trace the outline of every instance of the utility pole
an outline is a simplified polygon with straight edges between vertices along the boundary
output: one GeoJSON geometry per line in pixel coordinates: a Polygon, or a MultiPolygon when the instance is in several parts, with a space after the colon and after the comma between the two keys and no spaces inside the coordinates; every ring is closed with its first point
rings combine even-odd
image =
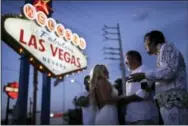
{"type": "Polygon", "coordinates": [[[113,51],[118,51],[118,53],[112,52],[106,52],[103,54],[117,55],[121,57],[117,58],[113,58],[115,57],[106,58],[105,56],[105,59],[114,60],[120,60],[120,68],[122,76],[122,89],[125,94],[126,88],[126,86],[124,86],[126,82],[126,72],[125,70],[124,59],[122,45],[122,41],[121,36],[119,23],[118,22],[117,27],[109,27],[105,25],[104,24],[104,28],[102,29],[104,32],[103,37],[104,35],[105,39],[104,41],[111,40],[118,41],[119,47],[120,48],[108,47],[104,47],[104,49],[107,49],[113,51]],[[118,37],[116,38],[110,38],[106,36],[108,35],[115,35],[118,37]],[[108,30],[116,30],[116,32],[108,32],[108,30]]]}
{"type": "Polygon", "coordinates": [[[8,119],[9,115],[9,110],[10,98],[11,97],[7,96],[7,104],[6,111],[5,124],[8,125],[9,123],[9,117],[8,119]]]}
{"type": "Polygon", "coordinates": [[[65,103],[66,95],[66,91],[65,93],[66,88],[65,90],[66,86],[64,82],[63,87],[63,114],[65,111],[65,105],[66,101],[65,103]]]}
{"type": "Polygon", "coordinates": [[[30,96],[29,101],[29,113],[27,117],[27,124],[32,124],[32,115],[33,115],[32,111],[33,101],[32,103],[32,98],[30,96]]]}
{"type": "Polygon", "coordinates": [[[32,118],[32,106],[33,102],[32,104],[32,98],[30,96],[29,101],[29,118],[32,118]]]}
{"type": "Polygon", "coordinates": [[[36,68],[34,68],[33,84],[33,107],[32,118],[32,122],[34,126],[36,123],[36,117],[37,103],[37,93],[38,87],[37,89],[38,81],[38,72],[36,68]]]}

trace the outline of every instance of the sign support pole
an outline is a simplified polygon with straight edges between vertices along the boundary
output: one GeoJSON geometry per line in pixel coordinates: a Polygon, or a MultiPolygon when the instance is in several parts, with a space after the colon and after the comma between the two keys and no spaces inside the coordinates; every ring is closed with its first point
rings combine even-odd
{"type": "Polygon", "coordinates": [[[7,96],[7,100],[6,113],[5,124],[8,125],[9,118],[8,120],[9,113],[9,110],[10,98],[11,97],[7,96]]]}
{"type": "Polygon", "coordinates": [[[44,72],[43,77],[42,92],[42,99],[41,114],[41,125],[49,125],[50,123],[50,103],[51,99],[50,101],[51,91],[51,78],[47,76],[47,72],[46,75],[44,72]]]}
{"type": "MultiPolygon", "coordinates": [[[[52,78],[48,77],[47,73],[43,73],[43,77],[42,92],[42,98],[41,113],[41,125],[50,125],[50,110],[51,94],[51,79],[52,78]]],[[[52,0],[49,1],[49,5],[52,9],[52,0]]],[[[51,17],[52,16],[52,12],[51,11],[48,17],[51,17]]]]}
{"type": "Polygon", "coordinates": [[[17,124],[20,125],[25,125],[27,120],[27,107],[28,101],[27,103],[28,99],[28,92],[29,76],[29,67],[30,65],[28,59],[23,55],[22,54],[20,61],[21,59],[20,64],[20,69],[19,86],[19,90],[17,104],[16,103],[17,107],[16,106],[17,110],[18,113],[17,116],[17,124]]]}

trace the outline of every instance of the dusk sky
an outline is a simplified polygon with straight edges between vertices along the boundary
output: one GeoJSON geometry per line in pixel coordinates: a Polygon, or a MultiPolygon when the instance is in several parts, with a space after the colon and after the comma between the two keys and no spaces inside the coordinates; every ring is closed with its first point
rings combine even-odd
{"type": "MultiPolygon", "coordinates": [[[[110,80],[113,81],[122,76],[119,67],[119,61],[105,60],[103,53],[103,46],[109,47],[108,46],[118,47],[118,41],[104,41],[103,33],[102,29],[104,25],[115,27],[119,23],[122,37],[123,49],[123,54],[130,50],[138,50],[141,54],[143,58],[143,64],[152,69],[154,69],[156,65],[155,61],[156,61],[155,57],[148,56],[144,49],[143,36],[148,32],[152,30],[161,30],[164,34],[169,42],[174,43],[184,56],[187,66],[188,64],[188,2],[169,2],[171,1],[159,2],[139,2],[133,1],[109,2],[105,1],[101,2],[97,1],[89,2],[85,1],[81,2],[67,1],[53,1],[53,13],[52,17],[62,23],[66,27],[85,38],[87,45],[85,53],[88,57],[88,68],[84,72],[66,77],[64,82],[61,82],[56,88],[53,85],[55,79],[52,79],[51,96],[51,112],[63,112],[63,100],[65,100],[65,111],[74,107],[72,103],[73,98],[83,90],[80,86],[82,84],[84,76],[88,74],[93,66],[98,63],[107,65],[110,73],[110,80]],[[71,79],[76,79],[75,83],[70,82],[71,79]]],[[[2,41],[2,85],[6,85],[8,82],[19,81],[19,71],[20,63],[19,58],[21,57],[2,41]]],[[[24,1],[2,0],[2,14],[8,13],[19,14],[20,12],[20,7],[24,5],[24,1]]],[[[40,72],[38,79],[38,97],[37,110],[41,110],[42,77],[40,72]]],[[[32,97],[33,88],[33,68],[31,65],[30,68],[29,97],[32,97]]],[[[2,116],[5,117],[7,95],[2,92],[2,116]]],[[[11,107],[15,104],[15,100],[11,100],[11,107]]]]}

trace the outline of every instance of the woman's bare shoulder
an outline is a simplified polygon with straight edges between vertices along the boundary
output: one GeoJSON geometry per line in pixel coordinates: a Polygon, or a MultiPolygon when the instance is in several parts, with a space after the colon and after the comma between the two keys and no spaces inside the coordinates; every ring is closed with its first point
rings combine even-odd
{"type": "Polygon", "coordinates": [[[100,79],[98,85],[99,88],[105,88],[110,87],[110,84],[108,80],[104,79],[100,79]]]}

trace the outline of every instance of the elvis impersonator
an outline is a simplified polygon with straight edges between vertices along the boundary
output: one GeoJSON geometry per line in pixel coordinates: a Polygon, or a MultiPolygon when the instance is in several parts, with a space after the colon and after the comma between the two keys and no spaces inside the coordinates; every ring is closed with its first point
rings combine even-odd
{"type": "Polygon", "coordinates": [[[143,72],[131,74],[129,78],[128,82],[139,82],[144,79],[145,79],[149,80],[147,81],[156,82],[150,84],[155,84],[155,100],[156,100],[160,110],[160,114],[162,118],[163,123],[166,125],[183,125],[188,124],[188,93],[186,90],[187,83],[186,72],[186,68],[184,59],[180,51],[171,43],[166,42],[165,38],[162,32],[158,31],[151,31],[144,36],[144,41],[145,47],[149,55],[156,55],[157,57],[157,67],[154,71],[148,72],[143,73],[143,72]]]}

